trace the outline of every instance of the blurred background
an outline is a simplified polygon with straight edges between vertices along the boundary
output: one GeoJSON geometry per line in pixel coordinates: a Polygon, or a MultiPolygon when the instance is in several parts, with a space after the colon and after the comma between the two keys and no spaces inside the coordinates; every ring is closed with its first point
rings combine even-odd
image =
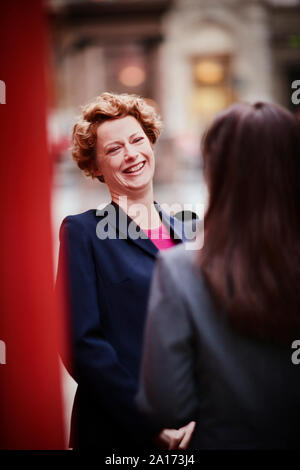
{"type": "MultiPolygon", "coordinates": [[[[156,147],[155,197],[160,203],[205,204],[207,196],[202,176],[200,141],[204,129],[216,113],[238,100],[249,101],[265,100],[278,103],[299,114],[300,106],[292,103],[292,82],[300,78],[300,2],[295,0],[62,0],[47,0],[46,6],[50,40],[50,66],[48,74],[50,104],[48,124],[49,142],[54,161],[54,182],[52,206],[54,241],[54,254],[56,262],[59,247],[58,232],[62,219],[67,215],[82,212],[110,201],[109,194],[104,184],[84,176],[71,159],[70,138],[73,126],[81,106],[104,91],[134,93],[144,97],[157,108],[163,119],[164,129],[156,147]]],[[[68,430],[71,410],[76,384],[64,370],[65,418],[68,430]]]]}

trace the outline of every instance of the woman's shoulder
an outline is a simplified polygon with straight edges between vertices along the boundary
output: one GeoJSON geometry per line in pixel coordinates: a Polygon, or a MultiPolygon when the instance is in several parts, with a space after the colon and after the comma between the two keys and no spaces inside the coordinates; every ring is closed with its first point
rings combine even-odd
{"type": "Polygon", "coordinates": [[[182,243],[168,250],[160,252],[157,259],[161,269],[167,276],[171,276],[174,282],[179,285],[185,282],[195,282],[195,279],[200,280],[202,276],[201,270],[197,259],[199,251],[190,249],[191,241],[186,243],[182,243]]]}
{"type": "Polygon", "coordinates": [[[97,216],[97,209],[91,209],[81,213],[68,215],[62,220],[60,228],[60,239],[63,233],[68,233],[69,236],[76,237],[80,236],[81,238],[84,234],[95,233],[95,228],[99,219],[97,216]]]}
{"type": "Polygon", "coordinates": [[[189,314],[198,318],[197,322],[213,322],[215,317],[212,314],[216,312],[216,305],[211,291],[208,286],[207,282],[200,266],[199,257],[199,250],[189,250],[188,245],[185,243],[160,253],[158,258],[160,265],[160,274],[166,285],[166,289],[172,292],[173,297],[185,299],[186,305],[190,305],[189,314]]]}
{"type": "Polygon", "coordinates": [[[87,221],[96,219],[96,217],[97,209],[91,209],[81,213],[68,215],[63,219],[62,223],[66,222],[64,221],[78,223],[83,223],[87,221]]]}
{"type": "Polygon", "coordinates": [[[197,255],[200,251],[197,249],[193,249],[192,242],[188,242],[184,243],[181,243],[172,248],[168,250],[163,251],[159,253],[159,257],[162,263],[169,267],[184,268],[191,269],[189,268],[197,263],[197,255]]]}
{"type": "Polygon", "coordinates": [[[88,228],[92,223],[93,227],[97,221],[96,214],[96,209],[91,209],[84,212],[76,214],[73,214],[65,216],[61,223],[61,231],[64,227],[65,228],[69,230],[72,230],[73,226],[75,228],[81,227],[81,228],[85,227],[88,228]]]}

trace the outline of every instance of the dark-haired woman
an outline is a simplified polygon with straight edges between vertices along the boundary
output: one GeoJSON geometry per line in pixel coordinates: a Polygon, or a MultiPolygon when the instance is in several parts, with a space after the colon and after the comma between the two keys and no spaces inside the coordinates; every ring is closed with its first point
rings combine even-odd
{"type": "Polygon", "coordinates": [[[157,425],[174,427],[183,425],[193,418],[197,423],[190,447],[200,449],[259,449],[300,448],[299,430],[300,414],[300,370],[292,361],[293,341],[300,338],[300,195],[299,191],[300,171],[300,124],[291,113],[275,105],[264,103],[235,105],[216,117],[203,140],[204,171],[209,193],[209,202],[204,223],[205,231],[204,246],[201,251],[187,251],[181,246],[159,256],[152,286],[146,332],[140,391],[137,400],[140,407],[157,425]]]}

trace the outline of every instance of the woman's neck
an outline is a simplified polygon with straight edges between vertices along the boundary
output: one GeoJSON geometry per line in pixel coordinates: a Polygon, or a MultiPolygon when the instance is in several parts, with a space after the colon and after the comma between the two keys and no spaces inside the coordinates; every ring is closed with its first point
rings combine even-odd
{"type": "Polygon", "coordinates": [[[119,205],[127,214],[132,220],[144,230],[157,228],[161,225],[161,221],[158,213],[155,207],[153,199],[153,190],[152,189],[143,194],[125,195],[119,195],[115,193],[111,193],[112,201],[119,205]]]}

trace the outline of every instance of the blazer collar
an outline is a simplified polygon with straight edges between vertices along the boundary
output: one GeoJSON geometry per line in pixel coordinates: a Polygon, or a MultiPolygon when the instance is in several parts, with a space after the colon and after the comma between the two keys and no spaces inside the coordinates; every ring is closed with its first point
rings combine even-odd
{"type": "MultiPolygon", "coordinates": [[[[155,258],[159,250],[154,244],[133,220],[125,213],[121,207],[112,201],[102,209],[96,211],[96,216],[103,216],[107,217],[107,221],[110,225],[116,235],[116,238],[127,239],[139,246],[143,250],[155,258]]],[[[155,207],[159,214],[161,220],[169,231],[171,236],[175,243],[180,243],[187,240],[184,235],[183,223],[175,217],[168,215],[155,200],[154,202],[155,207]]]]}

